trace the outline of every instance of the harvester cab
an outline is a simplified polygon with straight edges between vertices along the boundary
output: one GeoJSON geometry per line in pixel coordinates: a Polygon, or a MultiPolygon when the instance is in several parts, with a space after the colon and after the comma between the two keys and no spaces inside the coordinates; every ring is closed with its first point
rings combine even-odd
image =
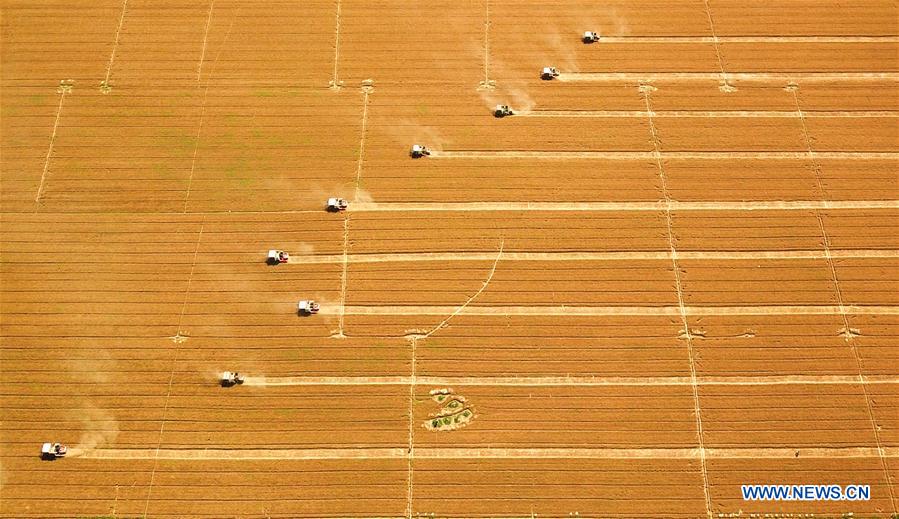
{"type": "Polygon", "coordinates": [[[600,37],[598,33],[591,31],[587,31],[583,33],[582,39],[583,43],[588,44],[594,43],[599,41],[600,37]]]}
{"type": "Polygon", "coordinates": [[[541,72],[541,79],[546,80],[551,80],[554,78],[559,76],[559,71],[554,67],[544,67],[541,72]]]}
{"type": "Polygon", "coordinates": [[[239,385],[244,383],[244,377],[237,372],[226,371],[222,373],[220,382],[221,382],[222,387],[231,387],[235,385],[239,385]]]}
{"type": "Polygon", "coordinates": [[[287,252],[280,250],[268,250],[267,263],[271,265],[275,265],[289,262],[289,255],[287,252]]]}
{"type": "Polygon", "coordinates": [[[318,313],[321,306],[316,302],[312,300],[300,300],[297,306],[298,314],[306,316],[318,313]]]}
{"type": "Polygon", "coordinates": [[[41,454],[41,458],[45,460],[52,460],[64,457],[67,453],[68,448],[64,444],[58,443],[48,443],[50,442],[42,444],[41,454]]]}
{"type": "Polygon", "coordinates": [[[413,158],[419,158],[430,155],[432,153],[426,146],[416,144],[411,146],[410,155],[413,158]]]}
{"type": "Polygon", "coordinates": [[[335,212],[344,211],[348,208],[348,200],[341,198],[329,198],[326,205],[327,211],[331,212],[335,212]]]}
{"type": "Polygon", "coordinates": [[[514,113],[508,105],[497,105],[494,110],[494,116],[498,118],[502,118],[504,117],[513,115],[514,113]]]}

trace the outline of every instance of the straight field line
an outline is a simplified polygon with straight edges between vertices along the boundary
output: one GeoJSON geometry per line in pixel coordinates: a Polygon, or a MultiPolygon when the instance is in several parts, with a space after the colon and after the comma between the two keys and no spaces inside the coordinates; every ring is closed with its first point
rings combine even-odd
{"type": "MultiPolygon", "coordinates": [[[[654,116],[658,118],[787,118],[794,119],[798,117],[796,111],[748,110],[703,111],[693,110],[669,110],[667,111],[655,111],[654,116]]],[[[596,110],[534,110],[530,111],[516,112],[515,117],[602,118],[644,118],[650,115],[644,111],[596,110]]],[[[805,118],[894,118],[899,117],[899,111],[843,110],[845,111],[820,111],[804,112],[805,118]]]]}
{"type": "MultiPolygon", "coordinates": [[[[559,306],[468,306],[458,315],[473,316],[667,316],[681,316],[680,306],[559,306]]],[[[684,310],[687,314],[696,316],[745,315],[840,315],[843,309],[835,305],[760,305],[758,306],[685,306],[684,310]]],[[[423,316],[446,315],[458,309],[451,306],[345,306],[345,315],[423,316]]],[[[844,306],[846,312],[857,315],[899,315],[899,306],[844,306]]],[[[335,313],[340,309],[333,305],[322,304],[322,313],[335,313]]]]}
{"type": "MultiPolygon", "coordinates": [[[[771,72],[767,73],[755,72],[732,72],[727,74],[729,79],[750,82],[784,82],[796,81],[811,82],[815,81],[834,82],[838,81],[899,80],[899,72],[798,72],[771,72]]],[[[633,72],[629,73],[599,72],[563,72],[556,79],[563,82],[615,82],[624,81],[637,83],[641,82],[668,81],[676,80],[683,81],[718,81],[721,76],[721,72],[633,72]]]]}
{"type": "Polygon", "coordinates": [[[716,43],[774,43],[899,43],[899,36],[841,36],[837,35],[829,36],[726,36],[716,35],[711,37],[699,36],[603,36],[599,43],[600,47],[604,43],[716,43]]]}
{"type": "MultiPolygon", "coordinates": [[[[831,459],[874,458],[879,456],[878,449],[867,447],[704,448],[456,448],[419,447],[416,451],[416,459],[682,459],[695,460],[703,456],[709,459],[785,459],[808,458],[831,459]]],[[[338,459],[405,459],[409,456],[405,447],[391,448],[275,449],[225,449],[207,448],[185,449],[162,449],[157,452],[153,449],[95,449],[87,450],[76,457],[92,459],[119,460],[126,459],[195,460],[315,460],[338,459]]],[[[899,458],[899,447],[886,447],[885,453],[888,458],[899,458]]]]}
{"type": "MultiPolygon", "coordinates": [[[[655,151],[537,151],[485,150],[481,151],[469,150],[451,150],[447,151],[431,151],[430,160],[449,159],[512,159],[516,158],[561,160],[572,159],[635,160],[655,161],[655,151]]],[[[667,160],[674,159],[705,160],[738,159],[766,160],[781,159],[808,159],[808,154],[804,151],[723,151],[719,152],[685,151],[678,152],[668,151],[662,153],[667,160]]],[[[899,159],[899,152],[816,152],[816,157],[828,159],[860,159],[893,160],[899,159]]]]}
{"type": "MultiPolygon", "coordinates": [[[[623,212],[628,211],[658,211],[667,209],[666,203],[661,201],[651,202],[637,201],[633,202],[432,202],[413,203],[399,202],[377,203],[357,203],[350,206],[349,211],[368,212],[471,211],[603,211],[623,212]]],[[[670,205],[671,210],[693,211],[813,210],[817,209],[838,210],[861,209],[899,209],[899,200],[847,200],[745,201],[684,202],[671,200],[670,205]]]]}
{"type": "MultiPolygon", "coordinates": [[[[373,263],[418,262],[492,261],[496,256],[490,253],[473,252],[429,253],[383,253],[340,255],[291,256],[289,264],[333,264],[345,262],[351,263],[373,263]]],[[[644,261],[671,260],[672,256],[669,251],[627,252],[612,251],[614,252],[504,252],[503,261],[618,261],[627,260],[644,261]]],[[[759,251],[750,250],[746,251],[704,251],[698,252],[678,251],[678,258],[692,260],[746,260],[773,259],[781,260],[804,259],[826,259],[825,253],[818,250],[759,251]]],[[[831,250],[831,257],[840,259],[861,258],[899,258],[899,250],[831,250]]]]}
{"type": "MultiPolygon", "coordinates": [[[[250,376],[245,378],[245,386],[265,387],[296,386],[393,386],[418,385],[444,387],[463,386],[540,387],[621,387],[690,386],[694,383],[692,377],[612,377],[578,376],[555,377],[549,376],[472,377],[413,376],[398,376],[368,377],[316,377],[312,376],[290,377],[266,377],[250,376]]],[[[817,386],[875,384],[899,385],[899,377],[889,376],[870,376],[861,381],[858,376],[828,375],[761,375],[757,376],[697,376],[695,383],[699,386],[759,386],[810,385],[817,386]]]]}

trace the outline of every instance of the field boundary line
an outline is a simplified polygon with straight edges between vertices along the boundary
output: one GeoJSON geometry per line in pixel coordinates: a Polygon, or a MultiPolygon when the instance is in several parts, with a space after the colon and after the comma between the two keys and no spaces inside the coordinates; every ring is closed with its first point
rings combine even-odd
{"type": "MultiPolygon", "coordinates": [[[[887,486],[893,513],[897,513],[897,504],[890,470],[885,458],[884,450],[866,381],[861,360],[855,340],[856,333],[851,326],[844,302],[842,291],[830,248],[830,240],[823,217],[820,210],[816,210],[815,214],[821,233],[823,247],[830,273],[835,294],[840,311],[840,316],[843,323],[843,336],[850,349],[858,371],[858,376],[874,438],[880,455],[880,461],[887,486]]],[[[817,160],[800,102],[798,85],[791,85],[786,88],[792,95],[802,127],[809,157],[812,163],[817,187],[821,194],[822,199],[828,199],[827,191],[821,178],[821,167],[817,160]]]]}
{"type": "MultiPolygon", "coordinates": [[[[784,448],[750,447],[718,447],[701,449],[697,447],[673,448],[509,448],[473,447],[469,448],[437,447],[419,447],[417,459],[660,459],[699,459],[701,455],[711,459],[788,459],[805,458],[832,459],[873,458],[878,456],[878,449],[870,447],[812,447],[797,446],[784,448]]],[[[403,459],[408,457],[406,447],[382,448],[282,449],[259,448],[251,449],[204,448],[184,449],[161,449],[156,457],[153,449],[90,449],[76,457],[82,458],[115,460],[129,459],[196,460],[313,460],[336,459],[403,459]]],[[[899,458],[899,447],[887,447],[885,452],[888,458],[899,458]]]]}
{"type": "Polygon", "coordinates": [[[123,0],[122,9],[117,27],[115,32],[113,48],[111,52],[110,58],[107,64],[105,77],[100,86],[101,92],[108,93],[110,89],[109,81],[114,60],[116,55],[120,37],[120,33],[122,28],[127,7],[128,0],[123,0]]]}
{"type": "Polygon", "coordinates": [[[58,90],[60,97],[59,103],[56,111],[56,115],[50,137],[48,149],[37,192],[35,199],[35,214],[40,209],[40,203],[45,187],[46,179],[58,129],[58,126],[65,98],[67,94],[71,91],[71,87],[61,85],[58,90]]]}

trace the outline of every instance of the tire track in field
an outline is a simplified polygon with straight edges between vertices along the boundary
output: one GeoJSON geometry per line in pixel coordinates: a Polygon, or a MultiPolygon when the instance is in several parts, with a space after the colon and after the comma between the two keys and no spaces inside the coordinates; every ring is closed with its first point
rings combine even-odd
{"type": "MultiPolygon", "coordinates": [[[[703,456],[708,459],[794,459],[798,457],[821,459],[875,458],[879,456],[878,448],[869,447],[852,447],[708,448],[479,448],[452,448],[418,447],[416,459],[677,459],[696,460],[703,456]]],[[[233,449],[221,448],[161,449],[158,453],[152,449],[95,449],[87,450],[73,457],[102,460],[119,460],[152,459],[190,461],[203,460],[287,460],[406,459],[408,455],[406,447],[392,448],[274,449],[233,449]]],[[[889,458],[899,458],[899,447],[885,447],[885,455],[889,458]]]]}

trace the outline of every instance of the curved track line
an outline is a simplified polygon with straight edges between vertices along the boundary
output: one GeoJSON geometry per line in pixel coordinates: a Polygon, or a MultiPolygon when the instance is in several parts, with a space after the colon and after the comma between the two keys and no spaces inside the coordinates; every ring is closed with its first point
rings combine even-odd
{"type": "MultiPolygon", "coordinates": [[[[634,202],[442,202],[428,202],[414,203],[398,202],[376,203],[356,203],[347,210],[358,212],[368,212],[453,211],[613,211],[617,212],[630,211],[658,211],[668,208],[665,202],[634,201],[634,202]]],[[[790,201],[742,201],[688,202],[672,200],[669,205],[672,210],[691,211],[742,211],[765,210],[860,209],[899,209],[899,200],[844,200],[830,201],[812,200],[790,201]]]]}
{"type": "Polygon", "coordinates": [[[504,243],[504,237],[500,243],[500,247],[495,259],[486,279],[478,291],[470,297],[460,306],[440,323],[428,332],[424,334],[421,338],[425,339],[446,326],[451,319],[463,311],[472,302],[487,288],[495,273],[498,263],[503,255],[504,243]]]}
{"type": "MultiPolygon", "coordinates": [[[[873,447],[708,448],[703,449],[697,448],[445,448],[419,447],[416,451],[416,459],[628,459],[632,458],[653,459],[699,459],[701,454],[710,459],[794,459],[798,457],[830,459],[865,458],[875,458],[879,456],[878,449],[873,447]]],[[[397,448],[276,449],[232,449],[210,448],[182,449],[161,449],[157,459],[190,461],[201,460],[317,460],[340,459],[407,459],[407,448],[397,448]]],[[[90,449],[76,457],[105,460],[154,459],[154,449],[90,449]]],[[[899,458],[899,447],[885,447],[885,457],[899,458]]]]}

